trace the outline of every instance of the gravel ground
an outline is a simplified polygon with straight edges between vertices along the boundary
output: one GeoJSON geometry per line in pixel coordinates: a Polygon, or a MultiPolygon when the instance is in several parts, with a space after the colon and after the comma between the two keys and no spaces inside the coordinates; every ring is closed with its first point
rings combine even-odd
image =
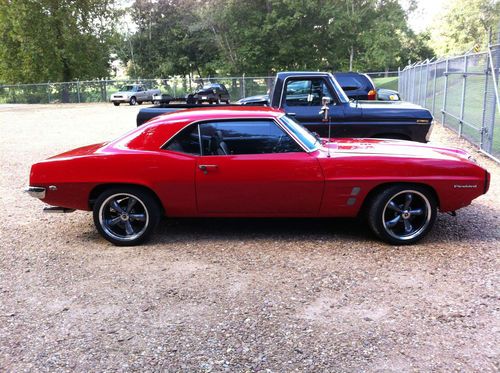
{"type": "Polygon", "coordinates": [[[265,371],[368,371],[372,372],[429,371],[499,371],[500,320],[499,261],[500,167],[463,142],[455,134],[438,126],[432,134],[432,142],[467,148],[493,173],[490,192],[459,212],[457,218],[441,213],[431,234],[419,244],[409,247],[392,247],[375,240],[367,229],[350,220],[252,219],[165,220],[149,244],[133,248],[114,247],[95,231],[90,213],[42,214],[42,203],[21,192],[27,184],[31,163],[80,145],[111,139],[134,127],[138,108],[105,104],[74,105],[0,106],[0,208],[3,217],[0,221],[0,371],[215,371],[242,372],[265,371]]]}

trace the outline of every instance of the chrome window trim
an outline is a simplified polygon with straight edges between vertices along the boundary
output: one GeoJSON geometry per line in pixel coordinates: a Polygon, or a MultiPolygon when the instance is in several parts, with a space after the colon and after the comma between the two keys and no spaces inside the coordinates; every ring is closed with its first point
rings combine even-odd
{"type": "Polygon", "coordinates": [[[286,114],[282,114],[278,119],[281,126],[286,132],[286,133],[290,134],[295,141],[306,151],[304,152],[310,153],[314,152],[320,149],[319,148],[317,145],[314,149],[309,149],[293,132],[289,130],[285,123],[284,124],[281,120],[282,117],[286,116],[286,114]]]}
{"type": "MultiPolygon", "coordinates": [[[[170,151],[188,156],[196,157],[203,156],[202,152],[201,137],[201,133],[200,124],[209,122],[222,121],[236,121],[240,120],[244,121],[249,120],[268,120],[273,122],[281,129],[293,139],[306,153],[310,153],[319,149],[317,148],[311,150],[300,141],[279,119],[287,114],[284,114],[279,117],[253,117],[223,118],[219,118],[203,119],[192,122],[183,127],[179,130],[173,135],[164,143],[160,146],[159,150],[170,151]],[[197,155],[186,153],[165,149],[163,147],[172,139],[185,129],[190,126],[195,125],[195,123],[198,127],[198,131],[200,151],[200,155],[197,155]]],[[[267,154],[280,154],[278,153],[264,153],[267,154]]],[[[237,154],[240,155],[245,155],[245,154],[237,154]]],[[[249,155],[253,154],[246,154],[249,155]]]]}

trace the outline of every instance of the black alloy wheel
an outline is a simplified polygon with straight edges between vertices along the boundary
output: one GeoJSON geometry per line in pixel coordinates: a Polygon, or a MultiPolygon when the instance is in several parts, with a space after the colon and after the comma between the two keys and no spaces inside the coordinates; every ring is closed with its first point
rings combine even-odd
{"type": "Polygon", "coordinates": [[[158,204],[153,196],[149,193],[139,188],[129,187],[113,188],[102,193],[97,199],[94,205],[93,212],[93,216],[95,225],[100,234],[107,240],[116,245],[123,246],[131,246],[139,244],[145,241],[152,233],[156,227],[160,219],[161,213],[158,204]]]}
{"type": "Polygon", "coordinates": [[[373,232],[381,239],[389,243],[397,245],[406,245],[415,243],[424,237],[430,230],[434,224],[437,213],[437,205],[434,196],[427,188],[421,186],[395,185],[384,190],[373,199],[368,211],[368,222],[373,232]]]}

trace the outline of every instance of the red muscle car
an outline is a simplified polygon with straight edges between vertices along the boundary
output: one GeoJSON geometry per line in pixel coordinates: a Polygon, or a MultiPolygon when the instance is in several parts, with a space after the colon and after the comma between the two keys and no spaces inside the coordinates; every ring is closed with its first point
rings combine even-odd
{"type": "Polygon", "coordinates": [[[181,111],[161,116],[111,142],[87,146],[69,151],[32,165],[28,193],[55,207],[45,209],[60,211],[85,210],[92,211],[96,228],[104,238],[117,245],[134,245],[142,242],[151,235],[163,214],[169,217],[347,217],[366,216],[369,226],[379,238],[392,244],[411,244],[421,239],[432,228],[438,209],[442,212],[452,212],[467,205],[488,190],[490,177],[488,172],[476,164],[465,151],[399,140],[369,139],[320,139],[281,111],[262,107],[219,107],[181,111]]]}

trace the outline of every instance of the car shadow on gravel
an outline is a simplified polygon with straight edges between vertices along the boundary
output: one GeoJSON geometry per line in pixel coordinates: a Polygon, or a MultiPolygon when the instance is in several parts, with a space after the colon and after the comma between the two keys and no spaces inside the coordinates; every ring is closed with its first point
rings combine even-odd
{"type": "Polygon", "coordinates": [[[216,240],[220,239],[229,240],[243,240],[259,238],[295,240],[333,239],[366,241],[375,239],[366,224],[356,219],[338,219],[326,218],[322,219],[312,218],[191,218],[178,219],[166,219],[162,220],[151,242],[179,242],[197,240],[216,240]]]}

